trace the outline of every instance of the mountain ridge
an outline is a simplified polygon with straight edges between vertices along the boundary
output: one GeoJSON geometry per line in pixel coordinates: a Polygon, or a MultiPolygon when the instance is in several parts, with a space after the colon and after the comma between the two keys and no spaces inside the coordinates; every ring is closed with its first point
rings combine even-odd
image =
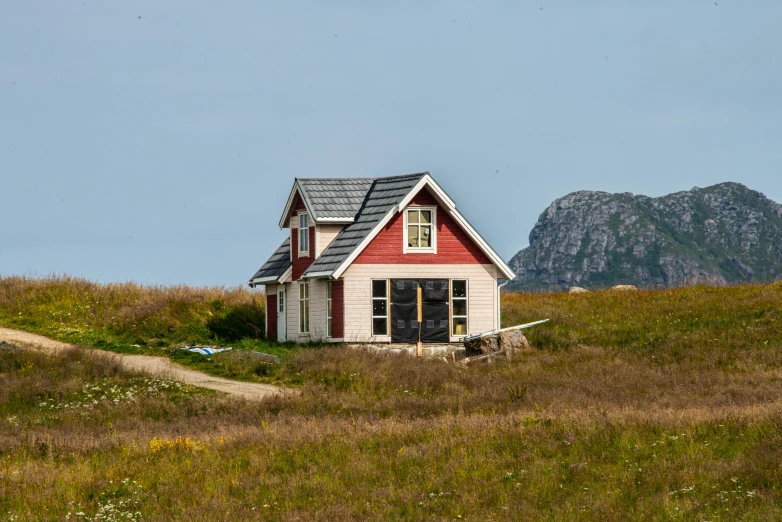
{"type": "Polygon", "coordinates": [[[772,281],[782,278],[782,206],[762,194],[738,183],[727,182],[704,188],[696,187],[655,198],[642,195],[581,190],[557,199],[541,214],[529,237],[529,246],[516,254],[509,263],[517,275],[508,289],[535,291],[561,291],[573,286],[599,288],[621,284],[658,288],[703,284],[718,285],[757,281],[772,281]]]}

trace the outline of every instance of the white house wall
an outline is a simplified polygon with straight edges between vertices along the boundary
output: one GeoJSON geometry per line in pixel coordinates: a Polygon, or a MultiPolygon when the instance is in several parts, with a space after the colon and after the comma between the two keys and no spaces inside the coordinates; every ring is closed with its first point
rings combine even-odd
{"type": "Polygon", "coordinates": [[[318,258],[326,248],[336,237],[344,227],[344,225],[330,224],[320,224],[316,226],[316,235],[315,246],[316,252],[315,257],[318,258]]]}
{"type": "MultiPolygon", "coordinates": [[[[371,279],[422,278],[468,279],[468,335],[489,331],[496,328],[497,270],[494,265],[466,264],[408,265],[401,264],[353,264],[344,272],[345,340],[352,342],[390,342],[390,336],[371,336],[372,320],[371,279]]],[[[460,337],[452,337],[451,342],[458,342],[460,337]]]]}
{"type": "Polygon", "coordinates": [[[299,333],[300,319],[300,311],[299,286],[302,281],[296,281],[289,284],[287,324],[287,340],[297,342],[304,342],[325,340],[327,336],[327,280],[309,280],[310,290],[310,334],[299,333]]]}

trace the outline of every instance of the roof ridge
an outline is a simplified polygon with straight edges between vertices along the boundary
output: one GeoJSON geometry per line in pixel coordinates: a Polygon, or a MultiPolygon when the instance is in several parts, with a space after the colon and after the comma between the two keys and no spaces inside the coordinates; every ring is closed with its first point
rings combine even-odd
{"type": "Polygon", "coordinates": [[[422,171],[420,172],[410,173],[387,176],[365,177],[320,177],[294,178],[298,181],[318,181],[331,180],[338,181],[372,181],[372,182],[380,180],[397,179],[412,177],[419,177],[431,174],[427,171],[422,171]]]}
{"type": "Polygon", "coordinates": [[[298,178],[297,176],[296,180],[301,181],[309,181],[313,180],[317,181],[330,180],[345,180],[354,181],[352,180],[361,181],[373,181],[378,178],[372,177],[318,177],[298,178]]]}

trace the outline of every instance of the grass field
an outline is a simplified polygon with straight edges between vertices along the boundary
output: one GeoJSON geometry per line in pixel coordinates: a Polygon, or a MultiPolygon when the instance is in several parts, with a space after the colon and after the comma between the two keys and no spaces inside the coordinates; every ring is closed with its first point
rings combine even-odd
{"type": "MultiPolygon", "coordinates": [[[[528,333],[535,350],[487,365],[470,366],[336,347],[277,348],[284,358],[262,378],[298,385],[302,394],[261,403],[247,403],[165,382],[124,374],[109,360],[88,360],[75,351],[57,358],[0,346],[0,520],[249,520],[510,520],[533,519],[586,520],[782,520],[782,331],[778,316],[782,303],[782,285],[626,293],[598,292],[582,295],[505,295],[503,310],[506,325],[549,316],[553,321],[528,333]]],[[[0,280],[0,324],[20,327],[18,313],[35,317],[33,299],[9,301],[8,280],[0,280]]],[[[149,334],[175,344],[185,337],[175,329],[166,335],[159,330],[131,334],[152,350],[149,334]]],[[[212,295],[195,289],[203,295],[178,311],[179,317],[199,315],[212,295]]],[[[86,335],[108,335],[84,318],[86,335]]],[[[103,326],[119,344],[131,335],[103,326]]],[[[226,314],[246,296],[222,304],[226,314]]],[[[36,331],[52,328],[40,319],[36,331]]],[[[111,292],[95,284],[91,292],[111,292]]]]}

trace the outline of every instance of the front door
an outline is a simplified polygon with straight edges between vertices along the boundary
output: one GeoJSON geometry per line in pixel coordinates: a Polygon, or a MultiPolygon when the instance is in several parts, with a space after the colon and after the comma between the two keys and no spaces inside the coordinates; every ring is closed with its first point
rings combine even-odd
{"type": "Polygon", "coordinates": [[[426,343],[432,343],[449,342],[449,283],[447,279],[391,279],[390,283],[391,289],[391,341],[402,343],[415,343],[419,341],[426,343]],[[421,310],[421,322],[418,321],[419,302],[421,310]]]}
{"type": "Polygon", "coordinates": [[[284,287],[279,290],[277,298],[277,324],[278,342],[283,342],[287,341],[287,337],[286,333],[287,327],[287,320],[286,311],[287,307],[286,298],[286,293],[284,287]]]}

